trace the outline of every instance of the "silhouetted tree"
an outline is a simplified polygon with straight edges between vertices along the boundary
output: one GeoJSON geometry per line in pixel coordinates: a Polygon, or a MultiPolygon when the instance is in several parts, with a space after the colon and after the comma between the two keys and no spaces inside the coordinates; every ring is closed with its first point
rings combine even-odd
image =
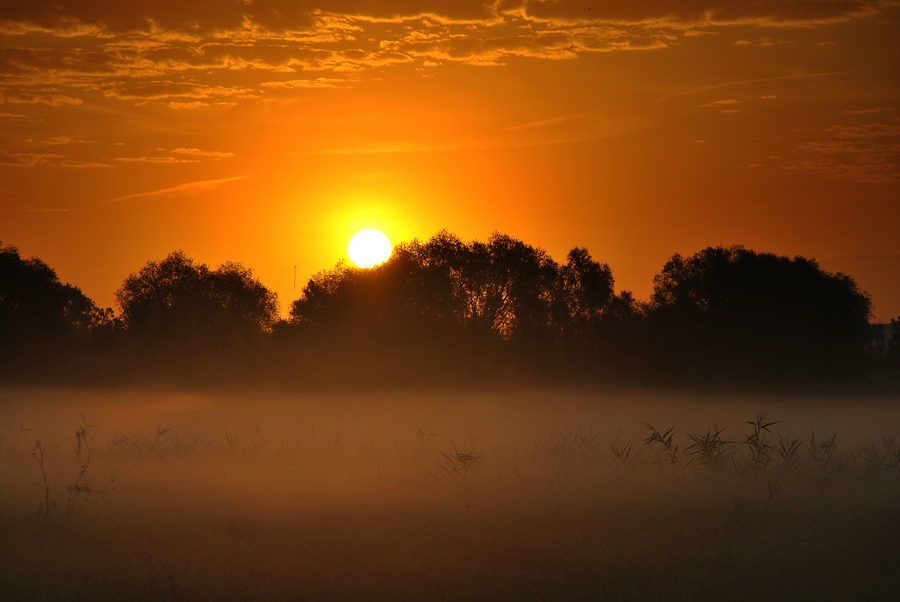
{"type": "Polygon", "coordinates": [[[112,310],[99,308],[75,286],[61,283],[55,271],[39,258],[22,259],[14,246],[0,246],[0,355],[21,354],[25,348],[35,352],[88,337],[92,333],[112,324],[112,310]]]}
{"type": "Polygon", "coordinates": [[[739,247],[710,247],[688,258],[675,254],[655,280],[651,303],[639,304],[627,290],[615,295],[612,271],[582,248],[571,249],[563,266],[556,264],[544,251],[496,231],[485,241],[464,242],[444,230],[424,243],[416,240],[398,245],[389,261],[368,270],[341,264],[310,279],[291,309],[291,324],[318,332],[330,341],[338,337],[402,351],[404,343],[427,341],[470,358],[472,364],[504,372],[512,363],[530,373],[538,369],[613,378],[640,376],[650,368],[661,378],[713,382],[760,380],[815,382],[824,378],[846,379],[860,375],[870,361],[866,356],[872,336],[870,300],[847,275],[825,273],[813,260],[756,253],[739,247]]]}
{"type": "Polygon", "coordinates": [[[614,282],[611,270],[607,264],[600,264],[593,260],[587,249],[576,247],[567,254],[567,262],[560,270],[561,283],[566,295],[566,304],[569,316],[575,323],[589,323],[597,320],[608,305],[613,296],[613,286],[614,282]]]}
{"type": "Polygon", "coordinates": [[[129,336],[143,341],[166,344],[216,344],[237,343],[269,331],[277,319],[277,297],[254,277],[252,271],[236,263],[227,263],[214,270],[201,263],[196,263],[181,251],[170,253],[163,261],[151,261],[137,273],[129,275],[116,293],[116,299],[129,336]]]}
{"type": "Polygon", "coordinates": [[[557,276],[557,265],[543,250],[495,231],[486,242],[475,241],[465,246],[459,256],[455,280],[457,295],[463,300],[461,322],[477,331],[493,332],[506,339],[539,336],[551,329],[551,308],[554,286],[557,276]]]}
{"type": "Polygon", "coordinates": [[[383,344],[426,340],[468,360],[475,371],[508,371],[514,363],[526,373],[556,373],[562,364],[568,367],[566,371],[597,376],[637,371],[636,335],[629,338],[643,314],[629,291],[615,296],[610,268],[593,260],[586,249],[576,247],[568,255],[566,265],[560,266],[542,250],[496,231],[485,241],[464,242],[444,229],[424,243],[417,239],[397,246],[389,260],[371,269],[359,269],[340,262],[334,269],[318,273],[309,280],[291,310],[291,324],[327,337],[330,342],[338,338],[377,340],[383,344]]]}
{"type": "Polygon", "coordinates": [[[675,254],[655,278],[651,302],[650,341],[654,367],[658,372],[678,377],[691,376],[707,379],[795,380],[812,381],[853,378],[859,375],[867,364],[866,355],[873,332],[869,324],[872,305],[870,299],[848,275],[824,272],[814,260],[801,257],[791,258],[734,247],[708,247],[689,258],[675,254]]]}
{"type": "Polygon", "coordinates": [[[608,265],[599,263],[593,259],[587,249],[575,247],[568,253],[566,264],[560,266],[553,320],[560,335],[560,354],[566,371],[584,375],[618,379],[637,373],[640,359],[637,346],[640,308],[630,292],[614,293],[614,278],[608,265]]]}
{"type": "Polygon", "coordinates": [[[403,280],[408,307],[416,315],[426,320],[430,328],[439,327],[443,332],[461,325],[465,312],[467,301],[466,293],[459,281],[467,245],[455,235],[443,229],[424,243],[416,239],[408,243],[402,243],[396,247],[389,263],[391,269],[400,269],[404,275],[403,280]]]}
{"type": "Polygon", "coordinates": [[[362,322],[389,324],[408,330],[411,324],[431,328],[439,324],[507,339],[549,327],[552,288],[556,275],[556,266],[544,252],[505,235],[495,233],[485,242],[464,243],[456,236],[443,231],[425,243],[414,240],[397,246],[389,260],[371,269],[359,269],[340,262],[333,270],[321,272],[310,279],[292,306],[291,319],[293,323],[334,326],[352,322],[357,329],[362,322]]]}
{"type": "Polygon", "coordinates": [[[883,361],[884,366],[890,371],[900,373],[900,316],[896,319],[892,319],[890,323],[891,327],[890,332],[886,346],[886,352],[883,361]]]}
{"type": "Polygon", "coordinates": [[[551,308],[558,267],[543,251],[505,235],[494,233],[486,242],[474,241],[466,244],[455,235],[443,230],[424,243],[417,240],[397,245],[388,261],[371,269],[360,269],[340,263],[333,269],[316,275],[305,285],[300,297],[291,307],[291,323],[329,338],[322,344],[333,344],[336,339],[344,339],[353,349],[379,344],[378,353],[408,354],[436,353],[442,356],[437,364],[463,363],[470,372],[488,373],[504,371],[505,356],[512,347],[547,350],[550,345],[540,345],[553,334],[551,308]]]}
{"type": "Polygon", "coordinates": [[[559,267],[559,272],[556,302],[554,306],[554,319],[569,356],[566,361],[584,367],[595,364],[599,361],[597,354],[597,339],[602,318],[614,296],[613,290],[614,280],[608,265],[594,261],[587,249],[576,247],[567,254],[567,263],[559,267]]]}

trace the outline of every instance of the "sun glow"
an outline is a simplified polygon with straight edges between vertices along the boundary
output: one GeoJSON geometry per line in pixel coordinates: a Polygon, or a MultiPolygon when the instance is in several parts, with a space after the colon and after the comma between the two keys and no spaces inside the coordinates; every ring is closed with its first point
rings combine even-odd
{"type": "Polygon", "coordinates": [[[348,253],[352,262],[359,267],[370,268],[389,259],[392,249],[391,244],[387,236],[378,230],[370,229],[365,229],[356,233],[351,239],[348,246],[348,253]]]}

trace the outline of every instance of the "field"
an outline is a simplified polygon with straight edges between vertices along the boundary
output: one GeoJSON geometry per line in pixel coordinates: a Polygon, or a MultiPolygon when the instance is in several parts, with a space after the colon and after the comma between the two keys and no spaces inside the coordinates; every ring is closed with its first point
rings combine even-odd
{"type": "Polygon", "coordinates": [[[0,390],[0,529],[0,600],[896,600],[900,587],[900,427],[900,408],[894,399],[774,397],[653,392],[520,389],[511,387],[475,390],[279,391],[190,392],[161,389],[0,390]]]}

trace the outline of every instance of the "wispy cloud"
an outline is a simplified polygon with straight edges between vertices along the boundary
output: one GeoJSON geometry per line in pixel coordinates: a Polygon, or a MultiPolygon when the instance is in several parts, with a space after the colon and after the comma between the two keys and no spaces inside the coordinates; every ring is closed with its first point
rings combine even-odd
{"type": "Polygon", "coordinates": [[[559,125],[569,121],[575,118],[574,116],[557,116],[533,122],[522,124],[513,125],[506,128],[509,131],[515,131],[535,129],[551,127],[559,125]]]}
{"type": "Polygon", "coordinates": [[[93,161],[71,160],[63,160],[57,165],[67,168],[112,168],[116,166],[105,163],[93,161]]]}
{"type": "Polygon", "coordinates": [[[797,151],[802,155],[799,160],[782,168],[789,171],[811,173],[833,178],[848,179],[861,182],[900,182],[900,125],[872,123],[861,125],[836,125],[820,130],[808,130],[804,132],[815,138],[798,144],[797,151]]]}
{"type": "Polygon", "coordinates": [[[225,178],[190,182],[171,187],[146,192],[129,194],[96,203],[95,205],[103,205],[138,199],[160,197],[166,197],[175,195],[195,193],[217,187],[228,183],[245,179],[250,176],[234,176],[225,178]]]}
{"type": "Polygon", "coordinates": [[[24,92],[18,93],[0,93],[0,102],[11,104],[42,104],[52,106],[75,105],[80,105],[83,103],[82,99],[62,94],[37,94],[24,92]]]}
{"type": "Polygon", "coordinates": [[[877,14],[881,8],[881,3],[876,0],[851,0],[844,2],[835,2],[827,0],[811,0],[802,2],[787,0],[763,0],[756,2],[733,0],[686,2],[669,2],[665,0],[648,0],[637,2],[592,2],[588,0],[523,0],[523,12],[537,18],[571,21],[599,20],[673,27],[728,26],[809,27],[845,21],[877,14]]]}
{"type": "Polygon", "coordinates": [[[27,167],[50,164],[59,159],[63,159],[64,155],[45,153],[23,153],[0,150],[0,166],[27,167]]]}
{"type": "Polygon", "coordinates": [[[864,70],[849,70],[845,71],[836,71],[812,73],[802,73],[762,78],[729,81],[711,85],[691,88],[680,91],[660,97],[658,101],[664,101],[674,97],[693,95],[721,89],[742,86],[778,81],[800,80],[805,79],[828,77],[860,73],[864,70]]]}
{"type": "Polygon", "coordinates": [[[141,157],[119,157],[114,160],[121,162],[138,163],[168,164],[189,163],[199,163],[200,159],[181,159],[170,156],[143,156],[141,157]]]}
{"type": "Polygon", "coordinates": [[[230,158],[234,158],[235,154],[230,152],[210,151],[206,151],[195,148],[178,148],[171,151],[172,153],[211,158],[217,159],[230,158]]]}
{"type": "Polygon", "coordinates": [[[21,206],[16,206],[6,207],[0,206],[0,213],[68,213],[70,210],[66,208],[45,208],[21,206]]]}
{"type": "MultiPolygon", "coordinates": [[[[66,136],[58,136],[47,139],[34,141],[42,144],[53,145],[67,145],[76,142],[73,138],[66,136]]],[[[29,143],[33,141],[29,139],[29,143]]]]}
{"type": "Polygon", "coordinates": [[[32,120],[28,115],[13,113],[4,110],[0,110],[0,119],[19,120],[32,120]]]}
{"type": "Polygon", "coordinates": [[[313,79],[296,79],[281,81],[271,81],[262,83],[261,86],[267,88],[286,88],[290,89],[305,88],[336,88],[346,86],[347,80],[336,78],[329,78],[321,77],[313,79]]]}
{"type": "Polygon", "coordinates": [[[715,109],[722,113],[739,113],[740,109],[736,108],[737,105],[742,105],[741,101],[734,99],[723,99],[700,105],[702,107],[715,109]]]}
{"type": "Polygon", "coordinates": [[[851,109],[846,110],[845,113],[852,114],[871,114],[897,110],[897,107],[870,107],[872,108],[860,109],[855,110],[851,109]]]}

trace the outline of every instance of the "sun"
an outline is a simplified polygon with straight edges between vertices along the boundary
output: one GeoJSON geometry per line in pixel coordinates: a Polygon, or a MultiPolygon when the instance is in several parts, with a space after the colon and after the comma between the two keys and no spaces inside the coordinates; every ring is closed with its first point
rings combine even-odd
{"type": "Polygon", "coordinates": [[[351,239],[348,246],[348,253],[351,261],[356,265],[363,268],[369,268],[385,261],[390,257],[392,249],[391,244],[386,235],[376,229],[365,229],[356,233],[351,239]]]}

